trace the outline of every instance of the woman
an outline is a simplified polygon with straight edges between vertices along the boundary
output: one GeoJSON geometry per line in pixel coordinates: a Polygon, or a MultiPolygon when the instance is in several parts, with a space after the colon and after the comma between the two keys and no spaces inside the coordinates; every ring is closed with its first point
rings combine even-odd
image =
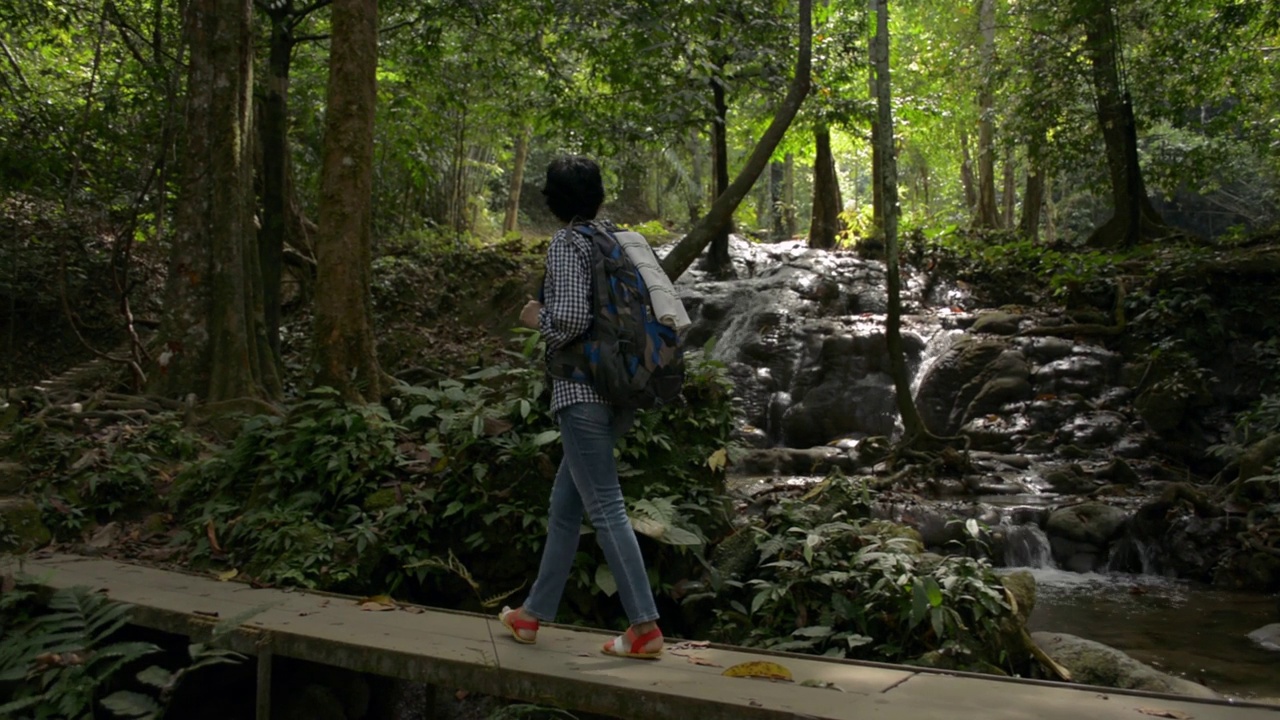
{"type": "MultiPolygon", "coordinates": [[[[659,617],[639,545],[626,511],[613,453],[614,445],[632,424],[633,412],[612,406],[603,400],[588,383],[552,378],[551,410],[560,425],[564,454],[551,492],[549,528],[538,575],[523,606],[515,609],[504,608],[499,618],[519,643],[535,643],[540,621],[553,622],[575,557],[584,510],[589,516],[613,576],[630,626],[624,634],[604,644],[603,653],[622,657],[654,659],[662,653],[663,636],[656,622],[659,617]]],[[[573,229],[574,224],[594,220],[605,197],[599,166],[585,157],[562,157],[550,163],[543,192],[550,211],[568,226],[556,233],[548,250],[542,303],[531,301],[521,311],[520,320],[524,326],[539,329],[550,353],[582,340],[593,318],[591,276],[593,247],[588,239],[573,229]]]]}

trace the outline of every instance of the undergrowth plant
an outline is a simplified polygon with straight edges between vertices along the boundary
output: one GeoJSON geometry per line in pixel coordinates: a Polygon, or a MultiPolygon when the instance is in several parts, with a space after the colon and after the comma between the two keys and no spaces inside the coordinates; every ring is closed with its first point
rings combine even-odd
{"type": "MultiPolygon", "coordinates": [[[[560,458],[559,432],[548,411],[538,336],[530,333],[512,353],[515,361],[426,385],[399,385],[387,406],[351,406],[330,390],[315,391],[282,418],[248,419],[232,446],[191,465],[177,480],[172,503],[185,528],[179,539],[195,562],[213,567],[233,567],[261,582],[364,593],[390,592],[424,601],[474,596],[474,604],[489,608],[522,587],[535,572],[547,523],[548,497],[560,458]]],[[[722,367],[692,352],[685,403],[642,415],[617,452],[635,528],[663,548],[651,564],[659,575],[668,563],[696,564],[702,545],[728,524],[722,476],[730,455],[733,421],[729,382],[722,367]]],[[[611,580],[594,543],[584,543],[571,592],[612,592],[611,580]]]]}
{"type": "Polygon", "coordinates": [[[1001,626],[1013,614],[1003,588],[986,560],[924,553],[913,533],[885,522],[853,519],[842,511],[831,514],[805,501],[785,501],[769,522],[742,531],[754,533],[756,566],[748,572],[749,578],[727,578],[716,596],[718,622],[715,633],[725,641],[774,649],[860,659],[902,662],[936,651],[966,665],[982,662],[1007,665],[1001,626]]]}
{"type": "Polygon", "coordinates": [[[154,720],[161,718],[179,682],[196,669],[214,664],[240,661],[242,655],[207,644],[194,644],[188,647],[191,664],[176,671],[153,665],[136,672],[136,690],[128,689],[127,671],[136,670],[144,658],[162,651],[153,643],[115,639],[119,631],[128,623],[131,607],[83,587],[56,590],[43,604],[34,589],[5,577],[7,588],[0,596],[0,629],[5,640],[0,646],[0,689],[10,700],[0,705],[0,717],[28,720],[99,717],[99,705],[115,717],[154,720]]]}

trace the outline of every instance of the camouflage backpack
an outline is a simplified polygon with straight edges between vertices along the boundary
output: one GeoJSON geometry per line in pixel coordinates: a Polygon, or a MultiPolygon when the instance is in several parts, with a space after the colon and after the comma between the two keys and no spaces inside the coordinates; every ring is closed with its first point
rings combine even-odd
{"type": "Polygon", "coordinates": [[[600,224],[576,224],[573,229],[588,239],[593,249],[592,276],[592,323],[582,338],[553,353],[548,360],[548,369],[552,377],[590,383],[605,400],[617,406],[646,409],[673,402],[680,394],[685,375],[682,342],[676,330],[660,322],[653,311],[650,293],[642,277],[615,236],[600,224]]]}

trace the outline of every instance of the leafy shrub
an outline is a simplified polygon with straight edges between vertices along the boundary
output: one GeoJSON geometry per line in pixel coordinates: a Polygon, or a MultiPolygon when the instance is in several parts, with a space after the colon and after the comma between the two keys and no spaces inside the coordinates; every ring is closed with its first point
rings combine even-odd
{"type": "Polygon", "coordinates": [[[1002,587],[987,561],[922,553],[918,539],[886,522],[851,520],[841,511],[827,520],[819,507],[798,501],[786,501],[768,525],[751,527],[758,563],[749,580],[727,579],[716,597],[718,621],[716,633],[727,641],[766,648],[852,658],[901,662],[936,650],[967,665],[982,662],[1006,664],[1001,625],[1013,615],[1002,587]]]}
{"type": "Polygon", "coordinates": [[[0,455],[18,458],[36,473],[29,486],[41,510],[43,523],[61,540],[77,540],[89,525],[152,509],[160,504],[159,489],[187,462],[195,458],[202,446],[201,442],[183,427],[176,415],[163,415],[146,425],[114,424],[82,434],[51,429],[38,420],[25,419],[17,423],[12,434],[0,451],[0,455]]]}
{"type": "MultiPolygon", "coordinates": [[[[417,598],[463,597],[474,593],[482,605],[495,605],[534,575],[547,523],[547,499],[559,460],[559,434],[547,410],[545,376],[533,359],[541,350],[535,333],[527,338],[515,364],[489,367],[428,386],[400,386],[388,408],[348,406],[331,390],[316,391],[282,418],[256,418],[246,421],[234,445],[189,467],[179,478],[173,499],[186,529],[180,538],[197,562],[227,563],[264,582],[357,592],[394,592],[417,598]]],[[[686,403],[643,415],[617,453],[636,529],[672,551],[651,563],[656,570],[666,562],[696,562],[698,550],[728,519],[721,489],[733,418],[725,369],[692,353],[686,403]]],[[[596,548],[584,548],[575,576],[578,592],[609,591],[609,577],[596,548]]]]}

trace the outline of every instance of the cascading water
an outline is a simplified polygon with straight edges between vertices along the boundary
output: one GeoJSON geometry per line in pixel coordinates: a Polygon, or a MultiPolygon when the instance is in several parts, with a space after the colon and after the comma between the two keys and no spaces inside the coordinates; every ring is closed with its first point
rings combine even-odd
{"type": "Polygon", "coordinates": [[[1032,523],[1016,525],[1007,523],[999,527],[1004,536],[1004,566],[1015,568],[1056,568],[1049,538],[1040,526],[1032,523]]]}

